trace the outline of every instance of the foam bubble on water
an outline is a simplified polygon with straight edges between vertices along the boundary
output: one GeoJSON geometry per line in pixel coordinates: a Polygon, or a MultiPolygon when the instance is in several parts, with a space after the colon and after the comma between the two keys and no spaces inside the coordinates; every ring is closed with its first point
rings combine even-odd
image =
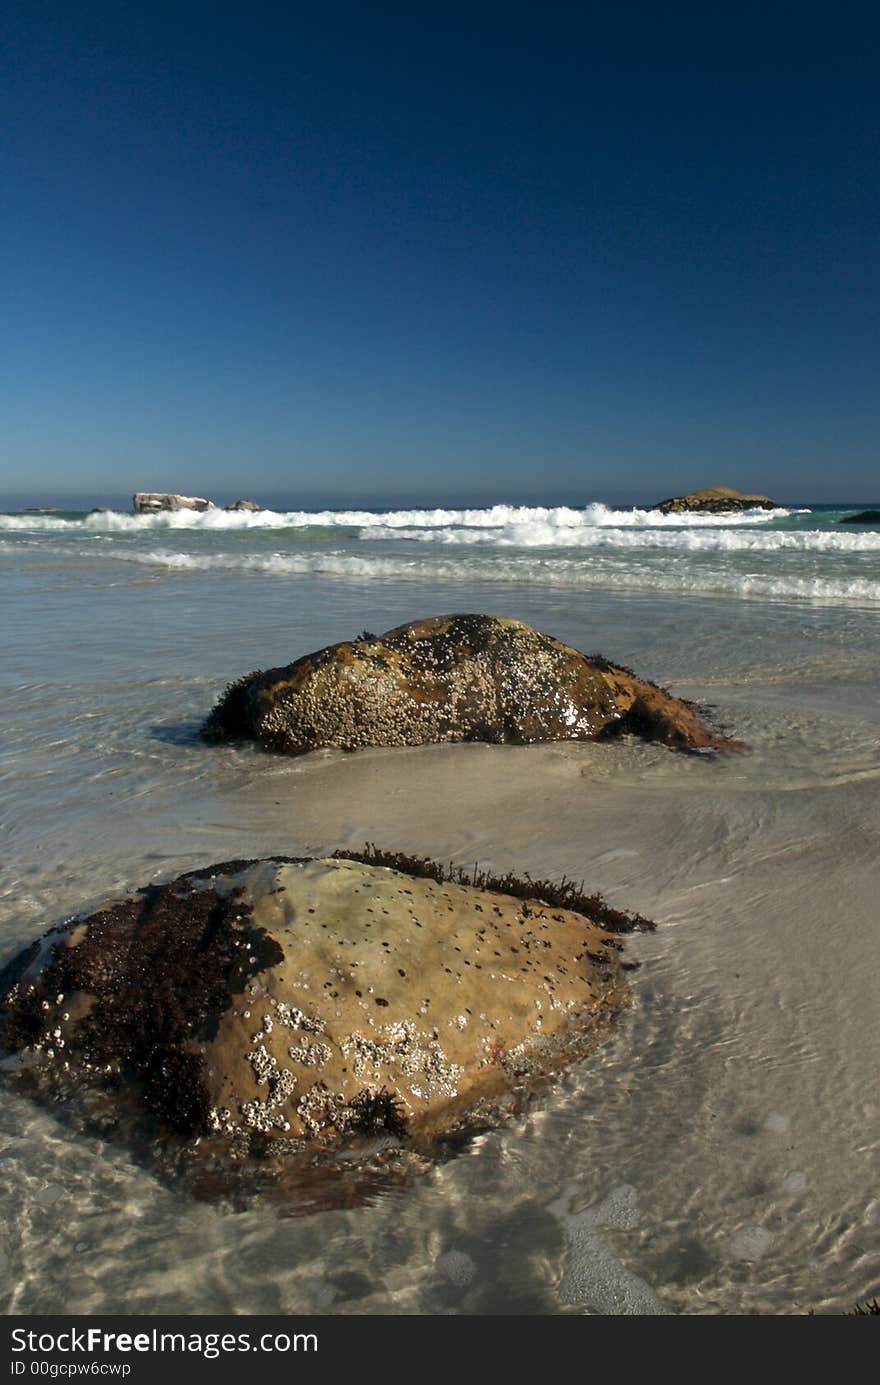
{"type": "Polygon", "coordinates": [[[633,1273],[609,1250],[599,1233],[601,1228],[632,1229],[640,1222],[637,1192],[631,1185],[621,1184],[600,1202],[579,1213],[573,1213],[570,1208],[578,1192],[576,1185],[569,1185],[546,1209],[562,1224],[568,1248],[564,1271],[559,1286],[559,1296],[564,1302],[585,1305],[598,1313],[612,1315],[664,1315],[668,1311],[645,1280],[633,1273]]]}
{"type": "Polygon", "coordinates": [[[42,1206],[48,1207],[53,1205],[57,1200],[63,1196],[64,1191],[63,1187],[57,1184],[49,1184],[34,1195],[34,1201],[42,1206]]]}
{"type": "Polygon", "coordinates": [[[764,1130],[770,1133],[777,1134],[784,1134],[789,1130],[790,1124],[789,1118],[782,1113],[773,1111],[769,1113],[765,1119],[763,1126],[764,1130]]]}
{"type": "Polygon", "coordinates": [[[768,1251],[773,1239],[772,1233],[762,1226],[754,1225],[742,1228],[731,1237],[728,1248],[731,1257],[737,1260],[747,1262],[753,1262],[761,1258],[768,1251]]]}
{"type": "Polygon", "coordinates": [[[788,1195],[794,1195],[802,1193],[806,1190],[808,1183],[807,1177],[805,1173],[801,1171],[789,1171],[782,1180],[781,1188],[783,1192],[788,1195]]]}
{"type": "Polygon", "coordinates": [[[311,1291],[312,1297],[315,1307],[319,1310],[325,1310],[329,1309],[337,1297],[337,1291],[335,1287],[325,1281],[315,1279],[308,1282],[307,1286],[311,1291]]]}
{"type": "Polygon", "coordinates": [[[453,1248],[438,1257],[435,1267],[444,1277],[457,1287],[464,1288],[472,1282],[476,1275],[476,1265],[472,1258],[466,1253],[453,1248]]]}

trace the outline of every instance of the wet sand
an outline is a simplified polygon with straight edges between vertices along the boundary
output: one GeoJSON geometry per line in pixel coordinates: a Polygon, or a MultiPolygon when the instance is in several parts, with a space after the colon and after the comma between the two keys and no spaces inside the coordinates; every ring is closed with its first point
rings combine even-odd
{"type": "Polygon", "coordinates": [[[686,696],[705,699],[753,751],[727,760],[686,756],[634,742],[513,748],[467,745],[280,758],[245,747],[204,747],[194,732],[228,677],[360,630],[389,627],[421,610],[493,609],[489,596],[392,587],[359,595],[328,584],[297,598],[261,577],[217,591],[215,578],[42,594],[29,619],[12,625],[2,695],[9,736],[0,756],[8,848],[0,867],[0,942],[5,956],[59,918],[149,882],[230,857],[316,853],[365,842],[487,868],[572,877],[658,922],[658,932],[626,939],[634,1001],[606,1045],[567,1074],[521,1119],[480,1139],[411,1187],[389,1190],[372,1205],[293,1220],[261,1204],[240,1212],[186,1200],[118,1147],[72,1131],[16,1095],[0,1104],[0,1297],[9,1312],[162,1312],[768,1313],[839,1312],[880,1292],[880,1221],[874,1037],[880,1016],[876,927],[880,871],[880,714],[875,693],[880,631],[873,613],[604,598],[585,607],[535,595],[505,609],[585,649],[598,648],[686,696]]]}
{"type": "MultiPolygon", "coordinates": [[[[33,1192],[24,1280],[8,1303],[16,1311],[159,1310],[185,1282],[188,1311],[324,1306],[333,1311],[437,1311],[449,1301],[461,1311],[797,1312],[841,1308],[876,1289],[878,1231],[876,1098],[871,1033],[876,1031],[878,982],[874,903],[880,883],[875,775],[800,792],[807,814],[798,811],[798,789],[772,785],[762,755],[736,763],[628,744],[510,748],[466,745],[346,755],[328,751],[293,763],[230,750],[247,776],[234,803],[218,799],[204,828],[211,844],[188,851],[193,862],[222,857],[224,840],[239,854],[361,845],[368,822],[372,841],[467,864],[582,878],[614,902],[655,917],[659,932],[627,940],[635,1000],[609,1045],[570,1074],[525,1119],[489,1136],[409,1190],[392,1192],[375,1206],[273,1227],[274,1215],[252,1209],[241,1218],[176,1202],[108,1145],[96,1178],[85,1171],[99,1149],[85,1139],[70,1160],[67,1133],[16,1101],[17,1113],[42,1155],[18,1177],[47,1183],[33,1192]],[[139,1205],[129,1211],[147,1237],[169,1236],[163,1273],[133,1280],[119,1228],[102,1251],[100,1271],[68,1246],[54,1248],[53,1274],[66,1262],[70,1279],[43,1281],[34,1262],[40,1215],[69,1218],[74,1239],[112,1214],[101,1202],[115,1191],[139,1205]],[[226,1271],[194,1274],[185,1247],[191,1236],[204,1248],[206,1235],[226,1271]],[[578,1235],[575,1214],[610,1198],[626,1215],[598,1215],[598,1229],[578,1235]],[[247,1296],[242,1281],[250,1238],[269,1255],[247,1296]],[[282,1268],[270,1258],[286,1237],[282,1268]],[[566,1191],[569,1212],[550,1206],[566,1191]]],[[[22,1128],[8,1108],[3,1121],[7,1156],[22,1152],[22,1128]]]]}

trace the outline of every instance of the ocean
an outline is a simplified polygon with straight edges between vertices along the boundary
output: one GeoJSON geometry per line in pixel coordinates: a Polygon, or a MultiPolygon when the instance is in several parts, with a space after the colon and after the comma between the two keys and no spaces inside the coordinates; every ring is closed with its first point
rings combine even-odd
{"type": "Polygon", "coordinates": [[[0,961],[57,920],[183,870],[235,857],[313,854],[366,842],[493,869],[571,877],[658,921],[657,933],[627,940],[634,1000],[608,1043],[558,1081],[527,1114],[480,1138],[412,1186],[387,1189],[368,1205],[294,1217],[267,1205],[195,1202],[111,1141],[84,1134],[6,1090],[0,1106],[0,1302],[9,1313],[772,1313],[841,1312],[880,1293],[880,1213],[875,1041],[880,1019],[880,807],[880,528],[840,525],[842,515],[864,506],[802,506],[730,516],[674,516],[606,505],[332,509],[134,516],[122,504],[103,513],[1,514],[2,668],[0,961]],[[273,757],[248,746],[207,747],[197,729],[229,680],[360,633],[454,610],[514,616],[702,702],[751,752],[726,759],[679,754],[635,741],[519,747],[464,745],[273,757]]]}

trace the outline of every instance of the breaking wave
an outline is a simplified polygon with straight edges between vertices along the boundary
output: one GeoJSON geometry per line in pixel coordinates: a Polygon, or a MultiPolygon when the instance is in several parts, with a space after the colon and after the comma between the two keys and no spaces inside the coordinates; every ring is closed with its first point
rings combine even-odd
{"type": "Polygon", "coordinates": [[[518,557],[506,555],[472,557],[465,563],[451,557],[361,556],[338,552],[302,554],[196,554],[157,550],[123,555],[129,560],[170,570],[254,572],[280,576],[325,575],[362,581],[383,580],[457,583],[506,583],[588,589],[610,588],[701,595],[729,595],[743,598],[813,600],[850,603],[880,603],[880,580],[862,577],[832,577],[810,574],[737,572],[729,568],[696,568],[685,562],[660,566],[608,561],[599,564],[581,559],[518,557]]]}
{"type": "Polygon", "coordinates": [[[116,511],[97,511],[82,517],[68,518],[51,515],[0,515],[0,529],[27,531],[145,533],[156,530],[237,531],[265,529],[342,528],[362,531],[373,527],[396,531],[402,529],[476,529],[503,530],[510,527],[540,526],[547,529],[569,531],[590,528],[683,528],[765,524],[790,516],[789,509],[755,510],[719,515],[667,515],[653,509],[614,509],[598,501],[581,509],[566,506],[536,507],[500,504],[485,508],[393,510],[389,512],[353,510],[227,512],[221,508],[202,512],[187,510],[135,515],[116,511]]]}
{"type": "Polygon", "coordinates": [[[513,584],[575,589],[718,595],[742,599],[780,599],[873,604],[880,602],[880,530],[853,530],[836,523],[841,511],[776,509],[717,515],[663,515],[655,510],[621,510],[598,502],[585,507],[496,505],[480,508],[229,512],[220,510],[134,515],[113,511],[44,515],[0,514],[0,556],[16,555],[36,565],[135,564],[161,572],[261,573],[282,578],[317,574],[365,583],[384,581],[456,584],[513,584]]]}
{"type": "Polygon", "coordinates": [[[788,531],[739,528],[658,529],[602,527],[558,527],[537,521],[529,524],[514,523],[495,529],[453,527],[445,529],[395,528],[377,526],[361,530],[358,537],[364,541],[400,540],[451,545],[487,545],[509,548],[603,548],[623,550],[652,548],[675,549],[686,552],[766,552],[781,551],[831,553],[880,552],[880,532],[788,531]]]}

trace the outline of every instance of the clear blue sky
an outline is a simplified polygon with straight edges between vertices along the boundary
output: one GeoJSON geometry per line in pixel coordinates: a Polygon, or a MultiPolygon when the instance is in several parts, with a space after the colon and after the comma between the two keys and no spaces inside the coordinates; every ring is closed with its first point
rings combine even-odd
{"type": "Polygon", "coordinates": [[[395,4],[53,3],[4,4],[0,67],[0,491],[47,495],[170,488],[212,493],[354,496],[647,500],[714,481],[768,491],[782,499],[877,500],[880,351],[878,222],[880,11],[872,4],[395,4]]]}

